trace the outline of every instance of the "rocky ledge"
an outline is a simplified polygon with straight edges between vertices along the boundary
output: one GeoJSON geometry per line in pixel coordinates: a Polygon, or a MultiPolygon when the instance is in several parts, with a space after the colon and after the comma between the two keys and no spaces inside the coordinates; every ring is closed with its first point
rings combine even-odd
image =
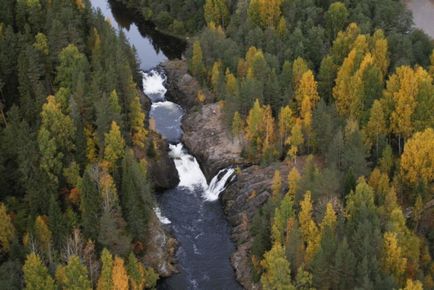
{"type": "Polygon", "coordinates": [[[286,177],[291,167],[285,162],[271,165],[267,167],[253,166],[247,168],[238,173],[236,181],[229,186],[222,196],[222,201],[224,205],[225,213],[232,227],[232,237],[236,244],[236,250],[231,259],[232,264],[235,269],[238,281],[247,289],[259,289],[259,286],[253,283],[251,269],[249,253],[253,242],[249,229],[250,224],[255,214],[268,199],[271,195],[271,185],[273,176],[276,169],[281,170],[282,180],[282,186],[285,192],[287,189],[286,177]]]}
{"type": "MultiPolygon", "coordinates": [[[[199,105],[197,98],[198,93],[201,89],[199,82],[188,73],[188,63],[184,60],[170,60],[161,64],[161,66],[165,71],[167,76],[167,80],[166,87],[168,91],[167,94],[167,98],[172,101],[180,105],[184,108],[188,110],[192,110],[195,106],[199,105]]],[[[215,100],[213,96],[209,92],[205,90],[204,93],[206,99],[205,100],[206,103],[214,102],[215,100]]]]}
{"type": "Polygon", "coordinates": [[[152,214],[149,224],[149,239],[147,239],[145,246],[145,255],[143,259],[146,263],[146,266],[151,267],[156,270],[158,274],[162,277],[168,277],[178,272],[175,265],[175,254],[177,243],[175,239],[170,236],[162,226],[155,214],[152,214]]]}
{"type": "Polygon", "coordinates": [[[183,137],[183,141],[186,146],[197,159],[202,166],[203,171],[208,181],[221,169],[231,166],[243,165],[247,162],[240,156],[242,151],[242,146],[239,141],[232,137],[226,128],[222,119],[223,115],[221,107],[216,103],[204,105],[196,112],[189,112],[184,118],[182,127],[184,131],[183,137]]]}

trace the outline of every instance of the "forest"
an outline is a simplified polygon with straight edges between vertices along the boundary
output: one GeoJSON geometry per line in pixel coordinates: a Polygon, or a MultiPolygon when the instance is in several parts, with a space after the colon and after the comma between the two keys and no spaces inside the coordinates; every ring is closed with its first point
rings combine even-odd
{"type": "Polygon", "coordinates": [[[89,1],[6,0],[0,2],[0,112],[1,116],[0,137],[0,289],[7,289],[129,289],[154,288],[158,276],[154,270],[142,263],[143,245],[147,238],[147,226],[154,202],[152,184],[148,177],[148,161],[156,157],[155,141],[146,127],[143,97],[137,83],[141,79],[135,54],[122,33],[118,33],[102,15],[93,11],[89,1]]]}
{"type": "Polygon", "coordinates": [[[401,1],[333,1],[263,0],[239,1],[207,0],[203,8],[207,26],[198,33],[189,50],[190,70],[224,105],[228,130],[244,144],[244,155],[250,162],[264,165],[276,162],[288,162],[295,165],[287,177],[276,170],[272,183],[272,196],[251,221],[250,227],[254,240],[250,253],[254,279],[265,289],[433,289],[433,262],[434,246],[433,213],[428,204],[433,198],[434,162],[434,60],[433,41],[421,31],[412,28],[412,18],[401,1]],[[298,172],[296,162],[304,162],[303,170],[298,172]],[[282,187],[282,178],[288,179],[286,188],[282,187]]]}
{"type": "MultiPolygon", "coordinates": [[[[186,52],[190,73],[200,82],[204,93],[209,94],[225,109],[224,123],[231,136],[243,145],[243,156],[250,164],[267,165],[287,162],[292,169],[286,177],[277,169],[272,180],[271,196],[248,223],[253,242],[249,255],[253,282],[265,289],[434,289],[434,50],[434,40],[412,25],[412,17],[401,0],[182,0],[118,0],[136,10],[159,30],[181,37],[189,36],[190,45],[186,52]]],[[[122,33],[118,33],[102,15],[92,10],[88,0],[3,0],[0,6],[0,289],[142,289],[155,287],[159,275],[143,261],[146,231],[155,201],[153,183],[149,175],[149,163],[159,155],[157,138],[148,128],[139,84],[141,78],[135,53],[122,33]]],[[[198,104],[206,98],[198,93],[198,104]]]]}

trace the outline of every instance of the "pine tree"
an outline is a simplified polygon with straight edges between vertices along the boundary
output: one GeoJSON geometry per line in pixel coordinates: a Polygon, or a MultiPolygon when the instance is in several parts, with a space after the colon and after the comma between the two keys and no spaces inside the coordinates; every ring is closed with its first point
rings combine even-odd
{"type": "Polygon", "coordinates": [[[53,235],[53,242],[56,248],[59,249],[63,246],[67,232],[64,227],[66,227],[63,214],[58,202],[53,194],[52,194],[49,201],[48,224],[49,228],[53,235]]]}
{"type": "Polygon", "coordinates": [[[0,252],[9,252],[10,248],[10,244],[11,240],[15,237],[15,229],[11,221],[10,215],[7,213],[7,209],[5,205],[2,203],[0,203],[0,252]]]}
{"type": "Polygon", "coordinates": [[[295,290],[295,288],[292,284],[291,279],[290,266],[289,262],[285,259],[285,251],[281,244],[276,242],[271,249],[271,250],[264,254],[264,258],[261,262],[261,266],[263,267],[264,271],[261,278],[261,284],[263,288],[267,290],[276,289],[280,289],[295,290]]]}
{"type": "Polygon", "coordinates": [[[384,113],[381,102],[377,100],[375,100],[372,107],[370,111],[370,117],[365,129],[366,134],[369,139],[370,143],[376,145],[376,153],[377,159],[379,156],[379,140],[380,136],[387,134],[386,122],[384,113]]]}
{"type": "Polygon", "coordinates": [[[328,30],[330,40],[331,39],[335,39],[336,36],[339,31],[343,30],[345,24],[349,15],[349,13],[344,3],[340,2],[335,2],[330,5],[330,6],[328,10],[325,15],[326,25],[327,30],[328,30]]]}
{"type": "Polygon", "coordinates": [[[92,284],[88,276],[88,272],[87,268],[83,265],[78,256],[70,256],[68,260],[68,264],[64,268],[64,280],[61,284],[63,289],[79,290],[88,290],[92,289],[92,284]]]}
{"type": "Polygon", "coordinates": [[[113,286],[112,277],[113,259],[111,254],[105,247],[101,253],[101,264],[102,264],[100,273],[97,284],[97,290],[112,290],[113,286]]]}
{"type": "Polygon", "coordinates": [[[26,256],[26,260],[24,264],[23,269],[25,288],[23,289],[30,290],[53,290],[57,289],[55,283],[44,264],[42,262],[39,256],[33,252],[26,256]]]}
{"type": "Polygon", "coordinates": [[[97,235],[99,231],[99,222],[101,211],[101,204],[102,202],[97,186],[93,177],[93,171],[96,169],[89,166],[85,171],[79,188],[80,194],[80,208],[83,230],[86,236],[93,240],[97,240],[97,235]]]}
{"type": "Polygon", "coordinates": [[[129,229],[134,239],[144,241],[146,237],[147,228],[149,216],[152,209],[152,202],[149,182],[148,182],[146,174],[144,170],[136,160],[132,151],[128,151],[123,160],[122,165],[122,180],[121,185],[123,213],[128,224],[129,229]]]}
{"type": "Polygon", "coordinates": [[[131,252],[128,257],[128,262],[127,269],[131,288],[134,290],[138,290],[146,288],[145,287],[145,273],[143,265],[139,262],[133,252],[131,252]]]}
{"type": "Polygon", "coordinates": [[[117,256],[114,258],[112,272],[113,289],[122,290],[128,290],[128,275],[126,270],[124,266],[124,262],[122,258],[121,258],[117,256]]]}
{"type": "Polygon", "coordinates": [[[132,100],[130,104],[130,111],[129,115],[131,128],[131,132],[133,144],[143,150],[145,149],[146,139],[148,133],[144,126],[145,118],[145,114],[142,109],[139,97],[135,96],[132,100]]]}

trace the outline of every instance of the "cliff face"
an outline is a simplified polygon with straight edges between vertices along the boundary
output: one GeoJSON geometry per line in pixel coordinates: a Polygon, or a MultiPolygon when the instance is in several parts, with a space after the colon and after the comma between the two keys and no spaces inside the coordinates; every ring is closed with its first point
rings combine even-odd
{"type": "Polygon", "coordinates": [[[221,169],[231,166],[243,166],[247,162],[241,157],[242,147],[240,142],[232,137],[226,128],[223,121],[223,113],[219,104],[210,104],[204,105],[196,112],[187,113],[183,121],[183,131],[184,129],[183,141],[186,146],[198,159],[203,168],[204,173],[209,181],[221,169]]]}

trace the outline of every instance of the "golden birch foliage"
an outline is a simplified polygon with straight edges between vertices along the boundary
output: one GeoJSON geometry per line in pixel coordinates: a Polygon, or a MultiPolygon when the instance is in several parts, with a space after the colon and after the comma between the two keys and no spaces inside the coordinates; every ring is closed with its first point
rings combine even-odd
{"type": "Polygon", "coordinates": [[[374,43],[371,52],[372,50],[372,55],[374,59],[374,63],[379,67],[384,77],[387,74],[390,61],[388,53],[388,42],[382,30],[376,30],[374,33],[372,38],[374,43]]]}
{"type": "Polygon", "coordinates": [[[384,112],[382,104],[379,100],[375,100],[370,111],[370,115],[369,120],[365,128],[365,133],[369,141],[369,144],[378,144],[378,139],[381,135],[385,135],[387,132],[386,121],[384,112]]]}
{"type": "Polygon", "coordinates": [[[283,38],[287,35],[288,31],[287,27],[287,23],[285,17],[281,16],[277,28],[277,30],[279,34],[280,37],[283,38]]]}
{"type": "Polygon", "coordinates": [[[264,272],[261,277],[261,285],[264,290],[273,290],[277,289],[282,290],[295,290],[295,287],[292,285],[291,280],[290,265],[285,255],[285,251],[281,244],[276,242],[269,251],[264,254],[264,258],[261,262],[264,272]]]}
{"type": "Polygon", "coordinates": [[[214,62],[211,72],[211,76],[210,79],[212,88],[214,93],[217,93],[220,80],[221,80],[222,74],[222,63],[219,59],[219,61],[214,62]]]}
{"type": "Polygon", "coordinates": [[[114,290],[128,290],[128,275],[124,265],[124,260],[117,256],[114,259],[112,271],[113,289],[114,290]]]}
{"type": "Polygon", "coordinates": [[[26,256],[26,260],[23,267],[24,281],[24,289],[29,290],[53,290],[57,289],[54,281],[50,275],[47,268],[42,262],[39,256],[33,252],[26,256]]]}
{"type": "Polygon", "coordinates": [[[350,116],[351,108],[351,103],[352,89],[351,78],[356,66],[356,59],[357,53],[354,48],[345,59],[342,65],[339,69],[337,75],[335,87],[333,89],[333,97],[334,97],[338,113],[342,116],[346,117],[350,116]]]}
{"type": "Polygon", "coordinates": [[[398,241],[396,233],[386,232],[384,235],[383,268],[382,268],[385,272],[390,274],[399,280],[404,273],[406,268],[407,263],[407,259],[402,255],[402,251],[399,245],[398,246],[398,241]]]}
{"type": "Polygon", "coordinates": [[[401,290],[423,290],[423,286],[421,282],[417,280],[415,280],[407,279],[405,287],[400,289],[401,290]]]}
{"type": "Polygon", "coordinates": [[[263,147],[262,152],[263,154],[270,153],[274,155],[273,149],[275,142],[275,121],[273,117],[272,112],[271,106],[267,105],[269,106],[264,107],[263,110],[264,120],[263,118],[265,132],[264,133],[263,147]]]}
{"type": "Polygon", "coordinates": [[[114,120],[111,125],[111,128],[109,132],[105,134],[105,140],[104,159],[108,162],[111,167],[113,167],[117,161],[125,155],[125,142],[123,138],[119,127],[114,120]]]}
{"type": "Polygon", "coordinates": [[[98,279],[97,286],[97,290],[112,290],[113,287],[112,276],[113,261],[112,254],[105,248],[104,248],[101,254],[101,262],[102,266],[100,274],[98,279]]]}
{"type": "Polygon", "coordinates": [[[263,125],[263,114],[261,106],[258,99],[257,98],[254,104],[247,117],[246,127],[245,134],[247,140],[250,141],[256,140],[259,137],[263,137],[261,136],[263,125]]]}
{"type": "Polygon", "coordinates": [[[282,180],[280,170],[275,170],[272,180],[272,188],[271,186],[273,196],[275,200],[278,200],[280,198],[282,189],[282,180]]]}
{"type": "Polygon", "coordinates": [[[290,148],[288,154],[289,155],[291,159],[296,160],[296,158],[298,151],[300,145],[302,145],[304,140],[302,130],[302,122],[300,119],[296,119],[295,124],[292,128],[291,131],[291,136],[287,139],[286,143],[290,145],[290,148]]]}
{"type": "Polygon", "coordinates": [[[301,110],[303,99],[308,98],[311,103],[314,104],[318,102],[320,98],[317,89],[317,82],[316,82],[312,71],[308,69],[302,74],[300,79],[299,79],[297,87],[295,96],[299,109],[301,110]]]}
{"type": "Polygon", "coordinates": [[[50,247],[52,238],[52,234],[45,220],[42,216],[37,216],[34,226],[36,239],[41,247],[45,252],[48,252],[50,247]]]}
{"type": "Polygon", "coordinates": [[[305,72],[307,72],[309,69],[304,59],[300,57],[298,57],[298,58],[294,60],[292,68],[292,84],[294,91],[298,92],[297,91],[298,87],[303,76],[305,72]]]}
{"type": "Polygon", "coordinates": [[[10,248],[10,241],[14,238],[15,234],[15,229],[12,223],[6,207],[3,203],[0,203],[0,252],[8,252],[10,248]]]}
{"type": "Polygon", "coordinates": [[[203,61],[203,55],[201,45],[198,39],[193,44],[193,52],[191,64],[191,71],[193,75],[200,78],[204,76],[206,70],[203,61]]]}
{"type": "Polygon", "coordinates": [[[278,122],[279,136],[282,143],[285,142],[290,135],[292,126],[293,126],[294,122],[293,112],[289,106],[284,106],[286,107],[281,107],[278,117],[278,122]]]}
{"type": "Polygon", "coordinates": [[[225,0],[206,0],[204,7],[204,16],[207,23],[215,23],[224,26],[228,23],[229,14],[229,10],[228,8],[225,0]]]}
{"type": "Polygon", "coordinates": [[[305,262],[308,263],[312,260],[318,248],[320,240],[320,237],[317,225],[316,224],[312,217],[312,213],[313,207],[311,197],[311,192],[307,191],[304,196],[304,199],[300,203],[299,221],[300,227],[302,233],[303,239],[307,244],[305,262]]]}
{"type": "Polygon", "coordinates": [[[416,133],[405,145],[400,164],[400,172],[404,180],[412,184],[417,184],[418,182],[422,182],[426,184],[429,184],[434,181],[434,131],[431,127],[425,130],[425,131],[416,133]]]}
{"type": "Polygon", "coordinates": [[[397,69],[394,75],[390,79],[399,83],[399,90],[392,92],[390,92],[388,86],[385,93],[391,93],[394,103],[394,109],[391,114],[391,128],[392,132],[405,138],[410,137],[413,131],[412,116],[416,107],[416,96],[418,88],[417,80],[414,73],[413,69],[407,66],[402,66],[397,69]]]}
{"type": "Polygon", "coordinates": [[[331,56],[333,57],[334,63],[340,65],[345,57],[347,56],[351,49],[352,45],[357,37],[360,33],[360,29],[356,23],[350,23],[347,27],[345,31],[340,31],[337,36],[333,43],[331,50],[331,56]]]}
{"type": "Polygon", "coordinates": [[[293,167],[289,173],[288,176],[288,192],[287,194],[294,198],[298,187],[298,183],[300,179],[300,175],[296,167],[293,167]]]}
{"type": "Polygon", "coordinates": [[[327,227],[334,229],[336,224],[337,219],[336,214],[334,210],[333,206],[331,202],[328,202],[326,207],[326,211],[320,226],[321,230],[323,230],[327,227]]]}
{"type": "Polygon", "coordinates": [[[238,96],[239,94],[238,82],[235,76],[228,70],[227,70],[225,75],[226,81],[226,91],[229,95],[234,96],[238,96]]]}
{"type": "Polygon", "coordinates": [[[281,7],[282,0],[251,0],[249,4],[248,10],[248,14],[251,19],[258,25],[265,29],[265,28],[270,27],[275,27],[280,19],[281,13],[281,7]]]}
{"type": "Polygon", "coordinates": [[[64,281],[62,281],[62,285],[64,290],[74,290],[78,289],[83,290],[92,290],[92,284],[88,276],[88,271],[85,265],[82,264],[79,257],[74,255],[75,256],[70,256],[68,260],[68,264],[64,268],[64,281]]]}

